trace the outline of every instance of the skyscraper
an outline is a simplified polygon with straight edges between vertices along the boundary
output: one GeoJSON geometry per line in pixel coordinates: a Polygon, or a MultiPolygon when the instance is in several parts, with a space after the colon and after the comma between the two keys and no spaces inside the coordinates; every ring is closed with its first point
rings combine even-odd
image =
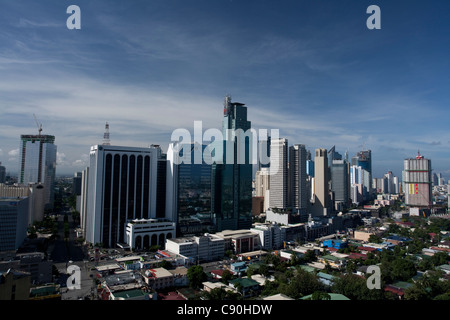
{"type": "Polygon", "coordinates": [[[211,207],[211,163],[202,157],[202,163],[195,164],[194,159],[194,154],[196,147],[203,152],[206,146],[195,143],[183,144],[173,143],[169,145],[167,155],[168,165],[166,206],[167,210],[167,216],[173,216],[172,220],[177,223],[177,235],[184,236],[190,234],[199,234],[209,230],[212,224],[211,207]],[[184,163],[178,160],[184,157],[185,154],[188,155],[189,163],[184,163]]]}
{"type": "Polygon", "coordinates": [[[55,140],[55,136],[49,135],[42,135],[21,135],[20,156],[19,183],[25,185],[31,183],[39,183],[43,184],[45,193],[45,203],[48,208],[52,208],[54,199],[54,186],[56,167],[57,146],[54,144],[55,140]]]}
{"type": "Polygon", "coordinates": [[[368,176],[369,181],[368,188],[367,193],[368,191],[368,199],[371,197],[372,193],[372,163],[371,150],[364,150],[357,152],[355,156],[351,158],[351,165],[358,166],[359,166],[364,170],[368,172],[369,178],[368,176]]]}
{"type": "Polygon", "coordinates": [[[432,203],[432,175],[431,160],[425,158],[419,153],[417,157],[404,160],[404,165],[403,178],[405,197],[405,205],[412,207],[429,207],[432,203]]]}
{"type": "Polygon", "coordinates": [[[0,183],[5,183],[6,179],[6,168],[3,166],[2,165],[1,161],[0,163],[0,183]]]}
{"type": "Polygon", "coordinates": [[[288,140],[284,138],[278,139],[271,139],[271,166],[276,168],[275,170],[271,170],[270,178],[270,207],[272,208],[285,209],[289,206],[288,199],[288,140]]]}
{"type": "Polygon", "coordinates": [[[217,155],[213,155],[212,176],[212,207],[213,217],[217,231],[228,230],[247,229],[251,228],[252,218],[252,149],[253,141],[252,136],[245,137],[251,128],[251,122],[247,120],[247,108],[244,104],[231,101],[231,96],[226,96],[224,104],[223,125],[222,130],[224,141],[215,143],[222,143],[223,151],[223,157],[219,159],[217,155]]]}
{"type": "Polygon", "coordinates": [[[329,172],[327,154],[327,149],[315,149],[315,166],[314,189],[314,203],[312,207],[312,216],[326,216],[330,214],[331,208],[331,201],[329,193],[329,172]]]}
{"type": "Polygon", "coordinates": [[[349,191],[350,187],[350,176],[349,178],[350,171],[348,162],[345,160],[333,160],[330,168],[331,174],[331,189],[334,193],[335,209],[340,208],[346,208],[349,203],[350,195],[349,191]]]}
{"type": "Polygon", "coordinates": [[[307,187],[306,158],[307,154],[306,150],[305,145],[301,144],[295,144],[289,148],[289,179],[288,188],[289,192],[290,206],[296,211],[301,214],[306,214],[307,208],[308,196],[307,187]]]}
{"type": "Polygon", "coordinates": [[[87,180],[87,205],[85,225],[86,229],[86,241],[93,244],[101,243],[106,247],[114,247],[119,243],[127,243],[125,236],[125,224],[135,219],[156,219],[157,201],[157,187],[158,157],[160,153],[157,147],[144,148],[103,145],[96,145],[91,147],[90,156],[90,163],[87,180]]]}

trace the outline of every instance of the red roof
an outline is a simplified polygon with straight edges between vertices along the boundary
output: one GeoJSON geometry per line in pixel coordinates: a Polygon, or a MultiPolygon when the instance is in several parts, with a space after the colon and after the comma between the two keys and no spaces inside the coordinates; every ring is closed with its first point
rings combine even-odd
{"type": "Polygon", "coordinates": [[[220,269],[216,269],[218,270],[214,270],[210,271],[211,274],[216,275],[222,277],[224,270],[220,269]]]}
{"type": "Polygon", "coordinates": [[[386,285],[384,289],[386,291],[387,291],[391,292],[400,296],[403,296],[404,295],[404,291],[401,289],[388,285],[386,285]]]}
{"type": "Polygon", "coordinates": [[[165,300],[186,300],[186,299],[182,297],[182,296],[175,292],[169,292],[166,294],[158,293],[158,299],[165,300]]]}
{"type": "Polygon", "coordinates": [[[430,249],[440,251],[450,252],[450,249],[448,248],[434,247],[435,246],[431,247],[430,248],[430,249]]]}
{"type": "Polygon", "coordinates": [[[339,250],[337,249],[332,247],[328,247],[325,249],[331,252],[336,252],[339,250]]]}
{"type": "Polygon", "coordinates": [[[367,255],[359,253],[352,253],[347,257],[350,259],[357,259],[361,258],[361,259],[365,260],[367,259],[367,255]]]}

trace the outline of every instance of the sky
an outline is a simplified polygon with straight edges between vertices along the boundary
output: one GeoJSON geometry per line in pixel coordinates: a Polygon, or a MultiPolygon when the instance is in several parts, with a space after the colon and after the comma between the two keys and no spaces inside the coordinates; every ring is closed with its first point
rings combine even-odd
{"type": "Polygon", "coordinates": [[[38,134],[34,114],[43,129],[42,134],[55,135],[58,151],[57,174],[72,174],[88,166],[90,146],[102,143],[105,123],[109,122],[111,145],[142,147],[158,143],[165,151],[175,129],[183,128],[193,131],[194,121],[202,121],[203,128],[221,128],[224,97],[230,93],[233,101],[246,103],[249,118],[254,129],[279,129],[281,137],[287,138],[289,144],[304,144],[313,154],[316,148],[335,148],[341,155],[348,151],[350,157],[363,148],[372,150],[373,177],[381,177],[388,171],[401,178],[403,160],[421,154],[432,161],[433,171],[450,180],[450,132],[448,122],[450,118],[450,36],[450,1],[360,0],[118,0],[70,0],[0,0],[0,161],[10,173],[18,172],[20,134],[38,134]],[[378,5],[381,11],[381,29],[367,29],[366,21],[371,15],[366,12],[369,5],[378,5]],[[70,5],[80,6],[81,29],[68,29],[66,23],[71,14],[66,12],[70,5]]]}

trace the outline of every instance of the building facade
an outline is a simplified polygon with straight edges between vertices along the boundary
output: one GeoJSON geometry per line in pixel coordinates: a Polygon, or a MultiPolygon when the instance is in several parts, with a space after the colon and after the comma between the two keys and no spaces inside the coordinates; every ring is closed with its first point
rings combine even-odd
{"type": "Polygon", "coordinates": [[[40,183],[44,185],[45,191],[45,205],[49,208],[53,208],[55,175],[56,171],[56,166],[57,146],[54,144],[55,140],[55,136],[49,135],[21,135],[20,153],[19,184],[26,185],[30,183],[40,183]]]}
{"type": "Polygon", "coordinates": [[[250,229],[252,221],[252,180],[253,164],[252,166],[253,144],[254,140],[252,135],[248,135],[251,131],[251,122],[247,120],[247,108],[244,104],[231,101],[231,96],[226,96],[224,104],[224,111],[222,133],[225,140],[216,142],[221,145],[223,151],[221,155],[214,154],[212,168],[212,210],[215,227],[218,231],[230,229],[235,230],[244,228],[250,229]]]}
{"type": "Polygon", "coordinates": [[[270,183],[270,208],[286,209],[289,205],[288,200],[289,200],[288,193],[288,140],[284,138],[278,139],[271,139],[271,158],[270,183]]]}
{"type": "Polygon", "coordinates": [[[307,184],[306,161],[306,152],[305,145],[301,144],[295,144],[289,148],[289,182],[288,186],[289,194],[289,203],[291,207],[301,214],[307,214],[307,204],[308,200],[307,184]]]}
{"type": "Polygon", "coordinates": [[[177,236],[191,235],[207,232],[212,225],[211,204],[211,172],[212,174],[211,162],[204,158],[206,145],[194,144],[187,144],[181,145],[172,143],[169,146],[167,154],[167,175],[166,212],[166,216],[173,216],[171,220],[177,223],[177,236]],[[201,163],[195,163],[194,158],[196,150],[203,154],[201,163]],[[180,160],[185,156],[187,164],[180,160]]]}
{"type": "Polygon", "coordinates": [[[158,148],[152,147],[146,148],[126,147],[106,145],[91,146],[90,161],[87,191],[86,218],[85,222],[86,242],[94,244],[100,243],[107,247],[114,247],[119,243],[126,243],[126,237],[125,227],[128,222],[137,219],[156,219],[158,158],[159,152],[158,148]]]}
{"type": "Polygon", "coordinates": [[[404,159],[404,164],[403,179],[405,198],[405,205],[412,207],[428,207],[432,205],[432,173],[431,160],[425,158],[420,154],[415,158],[404,159]]]}

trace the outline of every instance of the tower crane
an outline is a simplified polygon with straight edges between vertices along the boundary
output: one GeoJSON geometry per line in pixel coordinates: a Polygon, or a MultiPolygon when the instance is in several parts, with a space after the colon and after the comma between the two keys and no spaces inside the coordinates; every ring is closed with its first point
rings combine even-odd
{"type": "Polygon", "coordinates": [[[42,129],[42,124],[39,123],[37,119],[35,114],[33,114],[36,124],[38,128],[39,136],[41,135],[42,129]]]}

